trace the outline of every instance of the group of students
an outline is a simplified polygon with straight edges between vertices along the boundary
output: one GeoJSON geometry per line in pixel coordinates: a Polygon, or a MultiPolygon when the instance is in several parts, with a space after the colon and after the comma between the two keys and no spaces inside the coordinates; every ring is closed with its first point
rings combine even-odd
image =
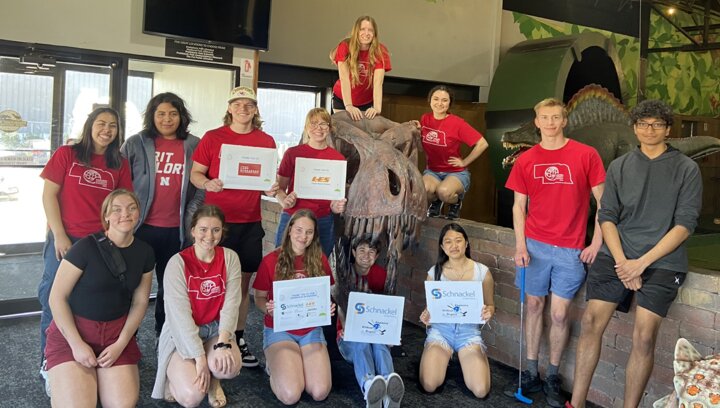
{"type": "MultiPolygon", "coordinates": [[[[281,402],[293,405],[305,391],[315,400],[324,400],[331,389],[330,363],[322,328],[274,332],[273,281],[332,275],[327,259],[333,247],[333,214],[343,213],[347,202],[297,198],[293,181],[296,158],[345,160],[327,144],[332,125],[330,114],[320,107],[307,113],[302,144],[287,150],[278,168],[277,181],[265,194],[276,198],[282,207],[274,251],[262,257],[261,191],[225,189],[220,177],[220,153],[222,144],[276,148],[273,138],[262,131],[254,90],[239,86],[231,91],[222,126],[198,138],[187,131],[192,119],[182,99],[171,92],[154,96],[146,107],[143,130],[120,146],[118,112],[102,106],[89,115],[78,144],[58,148],[43,171],[43,203],[50,228],[43,253],[44,271],[39,290],[43,368],[54,406],[85,405],[134,406],[139,398],[138,352],[135,335],[147,308],[153,269],[159,282],[154,321],[158,342],[158,371],[152,396],[196,407],[206,396],[213,408],[227,404],[219,380],[237,377],[241,368],[258,366],[244,339],[251,277],[254,272],[255,304],[264,315],[263,346],[271,388],[281,402]]],[[[522,376],[522,388],[530,392],[545,388],[550,405],[562,406],[558,368],[568,336],[567,316],[570,302],[586,278],[583,263],[592,263],[590,301],[583,321],[576,370],[574,406],[582,406],[599,353],[599,340],[616,304],[635,291],[639,294],[637,345],[631,354],[633,378],[628,374],[626,406],[638,403],[653,364],[648,363],[658,326],[688,269],[682,242],[695,228],[701,193],[697,165],[663,142],[673,121],[671,111],[658,101],[637,105],[632,117],[641,148],[612,163],[606,175],[596,150],[563,137],[567,114],[561,102],[550,99],[537,104],[535,121],[543,141],[519,157],[506,186],[515,191],[516,266],[528,269],[527,369],[522,376]],[[538,376],[538,357],[545,298],[551,292],[550,364],[544,385],[538,376]],[[599,202],[598,221],[591,244],[584,248],[589,194],[599,202]]],[[[449,111],[454,96],[449,88],[437,85],[428,95],[431,111],[418,123],[428,164],[423,177],[428,196],[430,216],[438,216],[444,203],[449,204],[447,218],[457,218],[471,179],[466,167],[488,148],[482,135],[449,111]],[[469,156],[460,158],[459,144],[473,146],[469,156]]],[[[357,20],[350,35],[331,54],[341,76],[334,88],[333,110],[346,110],[353,120],[376,117],[382,110],[382,80],[391,67],[388,50],[378,41],[375,21],[366,15],[357,20]]],[[[420,383],[428,393],[444,382],[448,360],[457,351],[465,382],[476,397],[483,398],[490,390],[489,366],[478,324],[431,324],[427,309],[419,317],[429,327],[420,365],[420,383]]],[[[398,407],[405,385],[394,371],[388,346],[344,341],[344,311],[339,311],[337,342],[342,356],[353,364],[358,384],[369,407],[398,407]]],[[[492,275],[486,266],[471,260],[469,238],[461,226],[450,222],[440,232],[437,263],[429,270],[427,280],[482,281],[485,322],[494,316],[492,275]]],[[[375,263],[380,251],[376,242],[360,238],[353,247],[353,267],[365,290],[382,294],[387,273],[375,263]]]]}

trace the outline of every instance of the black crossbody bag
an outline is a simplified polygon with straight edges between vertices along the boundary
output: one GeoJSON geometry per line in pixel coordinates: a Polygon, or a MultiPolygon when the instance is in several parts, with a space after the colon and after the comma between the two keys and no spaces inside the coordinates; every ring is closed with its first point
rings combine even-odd
{"type": "Polygon", "coordinates": [[[105,234],[101,232],[92,235],[105,264],[113,276],[120,281],[123,290],[128,298],[132,298],[127,285],[126,276],[127,267],[124,259],[119,250],[105,234]]]}

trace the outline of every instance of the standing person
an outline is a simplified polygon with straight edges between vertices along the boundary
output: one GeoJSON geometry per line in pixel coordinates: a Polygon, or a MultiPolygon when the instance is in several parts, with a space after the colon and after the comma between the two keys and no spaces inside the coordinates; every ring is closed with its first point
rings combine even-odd
{"type": "Polygon", "coordinates": [[[423,180],[429,202],[428,217],[436,217],[440,215],[443,203],[449,204],[447,218],[453,220],[458,218],[462,204],[462,200],[470,185],[470,173],[466,168],[472,163],[487,149],[488,143],[482,135],[461,118],[448,112],[454,99],[454,95],[451,89],[443,85],[438,85],[429,90],[428,99],[432,112],[423,115],[420,122],[423,148],[426,154],[427,166],[423,173],[423,180]],[[465,159],[460,156],[460,143],[474,147],[465,159]]]}
{"type": "Polygon", "coordinates": [[[633,295],[638,294],[632,346],[626,371],[624,407],[638,407],[653,368],[655,343],[660,325],[686,277],[688,262],[685,241],[695,230],[702,203],[702,181],[698,164],[665,142],[673,122],[673,111],[667,104],[656,100],[647,100],[638,104],[631,112],[634,130],[639,142],[638,148],[616,159],[609,165],[606,184],[598,217],[605,243],[589,272],[587,290],[588,304],[582,319],[582,327],[577,349],[572,402],[571,406],[584,407],[588,391],[600,354],[602,336],[615,310],[627,312],[633,295]]]}
{"type": "MultiPolygon", "coordinates": [[[[521,375],[521,388],[528,392],[544,391],[549,406],[562,407],[566,399],[561,394],[561,380],[558,373],[561,360],[569,336],[568,313],[571,301],[585,280],[584,263],[592,264],[602,243],[601,231],[596,222],[591,244],[585,248],[586,232],[591,192],[599,204],[606,175],[601,160],[595,149],[565,137],[563,131],[567,123],[567,110],[560,100],[548,98],[535,105],[535,125],[540,131],[542,141],[521,155],[511,170],[506,187],[514,191],[513,220],[516,242],[515,260],[516,268],[526,267],[527,317],[525,327],[527,368],[521,375]],[[543,314],[546,298],[550,294],[550,324],[549,343],[550,355],[545,384],[540,380],[538,370],[538,356],[543,327],[543,314]]],[[[516,384],[505,390],[505,395],[513,395],[518,388],[516,384]]],[[[516,273],[515,286],[520,287],[520,274],[516,273]]]]}
{"type": "MultiPolygon", "coordinates": [[[[426,308],[421,314],[420,319],[427,327],[427,337],[421,358],[419,375],[420,383],[426,392],[434,392],[445,380],[447,367],[453,352],[457,352],[466,386],[478,398],[484,398],[490,390],[491,380],[489,364],[486,353],[486,347],[482,339],[480,326],[476,324],[430,323],[430,314],[426,308]]],[[[495,311],[494,302],[494,281],[492,275],[486,266],[471,259],[468,237],[464,229],[456,223],[448,223],[440,232],[437,263],[428,272],[427,281],[482,281],[484,305],[482,309],[482,319],[487,323],[493,316],[495,311]]]]}
{"type": "MultiPolygon", "coordinates": [[[[110,192],[118,188],[132,189],[131,175],[127,160],[121,157],[119,136],[121,132],[118,112],[109,107],[100,107],[90,113],[84,125],[80,141],[75,144],[62,146],[53,154],[40,175],[44,180],[42,199],[49,229],[43,251],[44,270],[38,289],[38,299],[41,305],[40,344],[43,357],[46,343],[46,331],[52,319],[52,315],[48,300],[55,275],[61,261],[73,243],[86,236],[103,230],[103,226],[98,215],[103,201],[110,192]]],[[[45,381],[46,391],[50,395],[46,369],[43,361],[40,372],[45,381]]]]}
{"type": "Polygon", "coordinates": [[[47,331],[47,345],[45,351],[51,390],[52,407],[94,407],[99,403],[107,407],[129,407],[138,405],[140,377],[137,364],[142,356],[135,336],[147,309],[152,280],[154,257],[152,247],[132,235],[139,218],[139,202],[133,193],[119,188],[107,195],[99,212],[104,232],[82,238],[65,254],[53,283],[49,299],[53,319],[47,331]]]}
{"type": "MultiPolygon", "coordinates": [[[[390,408],[398,408],[403,397],[405,389],[402,378],[395,372],[389,345],[354,342],[344,340],[344,327],[346,313],[340,307],[337,322],[337,342],[339,351],[345,360],[353,365],[355,376],[365,399],[367,408],[381,407],[390,408]]],[[[351,291],[383,294],[387,275],[387,271],[376,263],[380,251],[379,244],[371,240],[370,236],[364,236],[352,245],[351,269],[349,286],[351,291]]]]}
{"type": "Polygon", "coordinates": [[[185,227],[184,222],[188,207],[192,201],[202,201],[202,195],[190,182],[190,169],[192,165],[192,155],[200,140],[189,133],[188,127],[192,120],[183,100],[177,95],[168,92],[159,94],[150,99],[145,111],[142,131],[128,138],[121,148],[121,152],[129,160],[134,190],[141,202],[141,212],[136,236],[151,245],[155,252],[158,289],[155,304],[155,333],[159,337],[165,318],[163,281],[164,271],[169,258],[186,246],[185,227]]]}
{"type": "Polygon", "coordinates": [[[190,230],[194,243],[170,259],[165,277],[167,293],[167,319],[161,333],[158,350],[158,367],[152,397],[177,402],[185,407],[194,407],[200,404],[207,394],[210,407],[225,407],[227,400],[218,380],[235,378],[239,373],[242,366],[240,350],[232,345],[240,303],[240,287],[241,275],[239,258],[233,250],[219,246],[225,227],[225,217],[217,206],[204,205],[195,212],[192,218],[190,230]]]}
{"type": "Polygon", "coordinates": [[[341,41],[336,48],[331,51],[330,58],[338,68],[339,77],[333,88],[333,112],[346,110],[353,120],[359,120],[364,117],[371,119],[382,113],[383,84],[385,73],[392,69],[388,49],[379,42],[377,24],[371,16],[361,16],[355,22],[349,36],[341,41]]]}
{"type": "Polygon", "coordinates": [[[305,158],[329,160],[346,160],[343,155],[328,145],[327,140],[332,125],[329,113],[323,108],[313,108],[307,113],[302,144],[289,148],[285,153],[278,169],[277,179],[279,187],[276,197],[283,209],[279,220],[275,242],[276,247],[280,246],[284,231],[291,216],[300,209],[310,209],[318,219],[318,235],[325,255],[329,256],[332,251],[334,243],[334,224],[333,213],[341,214],[345,210],[346,199],[338,200],[303,199],[298,198],[294,190],[294,177],[296,158],[305,158]]]}
{"type": "MultiPolygon", "coordinates": [[[[255,304],[264,314],[263,348],[266,356],[266,365],[272,391],[283,404],[290,405],[297,403],[304,390],[316,401],[321,401],[327,398],[332,386],[329,355],[322,327],[314,327],[278,332],[274,331],[273,318],[274,308],[273,281],[299,279],[329,275],[332,284],[332,273],[326,257],[322,252],[317,231],[317,220],[310,210],[304,209],[298,211],[291,217],[283,237],[281,246],[263,258],[253,285],[255,292],[255,304]]],[[[334,303],[331,307],[331,315],[335,310],[334,303]]]]}
{"type": "MultiPolygon", "coordinates": [[[[223,189],[223,183],[219,177],[220,153],[223,144],[268,148],[277,148],[274,139],[261,130],[262,122],[258,111],[256,94],[252,89],[240,86],[233,89],[230,93],[223,126],[207,132],[200,142],[193,154],[193,164],[190,181],[198,188],[205,191],[205,203],[218,206],[225,214],[228,231],[222,245],[237,252],[241,263],[243,275],[241,283],[241,300],[235,337],[241,353],[244,367],[256,367],[260,364],[257,359],[250,351],[243,337],[247,318],[249,303],[248,290],[252,275],[257,269],[262,257],[262,240],[265,234],[261,224],[261,213],[260,208],[261,192],[237,189],[223,189]]],[[[270,191],[264,192],[270,196],[274,196],[278,185],[274,185],[270,191]]]]}

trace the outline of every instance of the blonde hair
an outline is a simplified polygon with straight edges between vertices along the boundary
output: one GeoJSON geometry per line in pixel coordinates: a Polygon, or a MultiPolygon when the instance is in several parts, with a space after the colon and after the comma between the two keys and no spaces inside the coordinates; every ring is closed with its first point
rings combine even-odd
{"type": "Polygon", "coordinates": [[[567,108],[563,102],[555,98],[546,98],[537,103],[534,107],[534,109],[536,116],[541,108],[550,107],[562,107],[562,112],[563,118],[567,118],[568,114],[567,108]]]}
{"type": "Polygon", "coordinates": [[[328,111],[324,108],[314,108],[307,112],[305,121],[305,125],[303,130],[302,139],[302,144],[306,144],[309,140],[309,136],[308,131],[309,130],[311,121],[316,118],[323,120],[329,124],[329,131],[332,132],[332,121],[331,116],[328,111]]]}
{"type": "MultiPolygon", "coordinates": [[[[259,108],[257,102],[253,101],[254,105],[255,105],[256,111],[253,117],[252,122],[253,129],[262,130],[262,126],[263,122],[259,113],[259,108]]],[[[233,121],[231,113],[226,110],[225,114],[223,118],[223,124],[226,126],[230,126],[233,121]]],[[[228,107],[230,104],[228,102],[228,107]]]]}
{"type": "MultiPolygon", "coordinates": [[[[360,51],[360,47],[359,34],[361,25],[363,21],[369,21],[373,27],[374,33],[373,38],[368,51],[368,61],[369,67],[374,67],[377,60],[383,60],[383,54],[379,40],[379,35],[376,22],[371,16],[361,16],[355,22],[350,34],[343,41],[347,42],[349,51],[346,60],[349,66],[351,86],[355,86],[360,83],[359,64],[358,60],[360,51]]],[[[374,69],[368,69],[368,81],[367,88],[372,87],[374,73],[374,69]]],[[[337,52],[337,47],[331,51],[329,56],[334,65],[337,52]]]]}
{"type": "Polygon", "coordinates": [[[109,214],[113,201],[118,197],[124,195],[130,196],[133,200],[136,206],[138,211],[140,211],[140,205],[139,200],[134,192],[121,188],[113,191],[107,195],[102,204],[101,209],[101,222],[104,230],[107,231],[109,228],[109,223],[106,218],[109,214]]]}
{"type": "Polygon", "coordinates": [[[275,280],[286,280],[293,279],[295,272],[295,262],[296,255],[293,250],[290,235],[293,226],[298,219],[303,218],[308,218],[314,223],[314,233],[310,245],[306,248],[303,259],[303,268],[308,277],[314,277],[325,276],[326,274],[323,268],[322,259],[323,254],[319,239],[319,235],[317,219],[312,211],[307,209],[301,209],[294,213],[290,219],[283,235],[281,246],[277,249],[279,252],[278,259],[275,270],[275,280]]]}

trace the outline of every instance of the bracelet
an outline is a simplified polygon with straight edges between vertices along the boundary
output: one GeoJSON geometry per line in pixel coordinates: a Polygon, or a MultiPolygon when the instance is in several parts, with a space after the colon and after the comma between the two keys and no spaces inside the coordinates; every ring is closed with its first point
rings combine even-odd
{"type": "Polygon", "coordinates": [[[232,344],[231,343],[227,343],[219,342],[213,346],[213,350],[216,350],[221,348],[224,349],[230,349],[232,348],[232,344]]]}

